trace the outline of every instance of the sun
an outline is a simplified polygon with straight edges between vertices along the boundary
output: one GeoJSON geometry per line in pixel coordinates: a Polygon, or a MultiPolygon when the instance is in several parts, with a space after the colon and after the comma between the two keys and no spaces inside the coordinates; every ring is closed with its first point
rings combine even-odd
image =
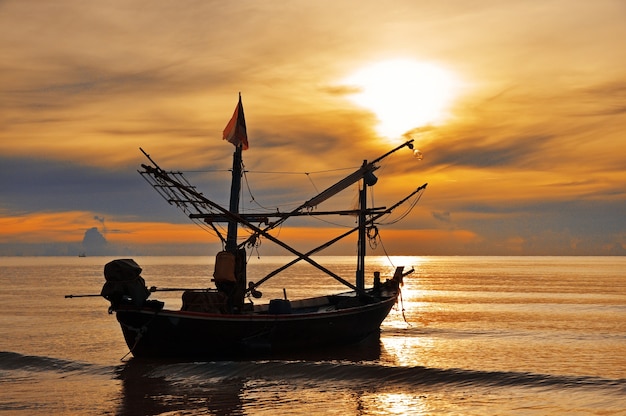
{"type": "Polygon", "coordinates": [[[356,104],[366,108],[375,114],[379,122],[377,129],[379,134],[391,139],[396,138],[410,130],[426,125],[437,124],[447,117],[447,112],[458,91],[459,82],[453,73],[438,65],[431,63],[405,59],[399,59],[379,62],[363,68],[344,79],[342,83],[354,88],[355,92],[348,96],[356,104]]]}

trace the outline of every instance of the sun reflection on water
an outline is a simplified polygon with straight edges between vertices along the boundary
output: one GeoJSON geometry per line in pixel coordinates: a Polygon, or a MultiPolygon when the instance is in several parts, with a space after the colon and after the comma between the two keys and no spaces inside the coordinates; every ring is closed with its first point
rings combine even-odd
{"type": "Polygon", "coordinates": [[[433,408],[427,402],[427,396],[414,393],[403,393],[377,392],[374,394],[367,394],[362,397],[362,401],[364,405],[363,414],[377,414],[400,415],[420,415],[429,414],[429,410],[433,408]]]}

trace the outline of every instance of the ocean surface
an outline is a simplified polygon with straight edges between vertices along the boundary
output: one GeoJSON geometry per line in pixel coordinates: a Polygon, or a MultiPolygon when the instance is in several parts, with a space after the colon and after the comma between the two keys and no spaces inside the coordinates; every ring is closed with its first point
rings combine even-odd
{"type": "MultiPolygon", "coordinates": [[[[401,301],[382,325],[380,336],[350,348],[254,361],[169,361],[133,359],[125,344],[115,316],[107,314],[108,302],[99,296],[68,298],[63,296],[98,294],[104,282],[103,265],[112,258],[98,257],[8,257],[0,258],[0,414],[13,415],[426,415],[626,415],[626,257],[372,257],[367,264],[367,286],[375,270],[380,270],[385,279],[401,264],[416,271],[405,279],[401,301]]],[[[136,257],[148,286],[211,288],[212,259],[201,257],[136,257]]],[[[284,287],[289,298],[345,291],[341,285],[305,264],[298,264],[259,287],[265,296],[257,304],[282,296],[284,287]]],[[[285,257],[252,258],[249,265],[248,280],[257,280],[281,264],[285,257]]],[[[318,261],[352,282],[355,267],[350,257],[319,257],[318,261]]],[[[180,292],[157,292],[150,296],[165,301],[168,308],[180,308],[180,292]]]]}

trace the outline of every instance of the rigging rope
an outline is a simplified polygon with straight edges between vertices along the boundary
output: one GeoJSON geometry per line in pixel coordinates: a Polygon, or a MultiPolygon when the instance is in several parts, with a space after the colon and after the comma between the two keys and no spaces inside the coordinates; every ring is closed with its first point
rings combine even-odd
{"type": "MultiPolygon", "coordinates": [[[[400,286],[398,286],[399,298],[400,299],[399,306],[403,319],[408,326],[412,326],[410,322],[407,319],[405,315],[405,310],[403,302],[402,291],[400,286]]],[[[383,243],[382,238],[378,233],[377,236],[384,253],[392,267],[395,268],[397,267],[393,262],[385,247],[383,243]]]]}
{"type": "Polygon", "coordinates": [[[423,191],[417,194],[415,199],[412,201],[410,205],[404,213],[400,214],[400,216],[396,219],[392,220],[388,222],[379,222],[379,224],[384,225],[392,225],[397,223],[406,217],[413,209],[417,204],[421,198],[423,194],[423,191]]]}
{"type": "Polygon", "coordinates": [[[319,194],[319,191],[312,179],[309,172],[305,172],[306,175],[315,190],[316,193],[319,194]]]}
{"type": "MultiPolygon", "coordinates": [[[[250,197],[250,203],[254,203],[256,205],[260,208],[269,212],[280,212],[279,208],[281,207],[285,208],[286,207],[288,208],[297,206],[300,203],[281,204],[274,207],[267,207],[259,203],[256,199],[252,192],[248,178],[247,173],[248,171],[243,170],[243,176],[247,191],[250,197]]],[[[307,174],[309,173],[304,173],[307,174]]],[[[243,194],[243,189],[242,192],[243,194]]]]}
{"type": "Polygon", "coordinates": [[[142,337],[146,333],[148,329],[148,325],[150,325],[155,318],[159,312],[159,310],[157,310],[147,323],[146,323],[140,328],[136,328],[121,322],[120,324],[129,329],[137,333],[135,337],[134,344],[129,350],[119,361],[124,361],[125,358],[134,351],[142,337]]]}

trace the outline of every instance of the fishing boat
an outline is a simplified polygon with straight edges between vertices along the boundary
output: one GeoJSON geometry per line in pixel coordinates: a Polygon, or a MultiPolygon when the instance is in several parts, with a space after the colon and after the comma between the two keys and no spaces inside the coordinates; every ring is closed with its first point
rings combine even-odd
{"type": "Polygon", "coordinates": [[[112,260],[104,266],[105,282],[100,295],[110,301],[109,312],[115,314],[129,349],[135,357],[201,357],[211,359],[226,357],[247,358],[259,353],[278,353],[282,351],[309,351],[357,343],[379,332],[381,324],[398,301],[404,277],[414,270],[404,271],[404,266],[399,266],[382,281],[379,272],[374,272],[372,286],[365,286],[366,240],[378,232],[378,221],[406,202],[412,208],[426,187],[425,183],[390,207],[368,207],[367,190],[378,181],[374,173],[384,158],[404,148],[413,149],[413,140],[409,140],[370,162],[366,161],[352,173],[288,212],[245,213],[238,210],[243,170],[242,151],[249,147],[241,96],[235,111],[224,131],[223,138],[234,145],[229,206],[225,207],[213,201],[197,190],[180,171],[165,171],[141,148],[149,163],[142,164],[139,172],[165,200],[181,209],[188,217],[213,231],[222,240],[222,249],[216,255],[213,277],[215,288],[198,289],[146,287],[141,266],[131,259],[112,260]],[[300,261],[306,262],[345,285],[347,291],[301,299],[289,299],[285,290],[283,298],[256,304],[262,293],[257,289],[268,280],[300,261]],[[357,225],[317,247],[303,252],[282,241],[273,232],[288,219],[305,215],[354,215],[357,225]],[[247,252],[259,238],[278,245],[293,255],[294,259],[255,282],[247,280],[247,252]],[[356,275],[353,283],[310,257],[355,232],[357,237],[356,275]],[[353,210],[317,211],[318,205],[357,183],[359,207],[353,210]],[[180,310],[168,309],[163,302],[147,298],[160,290],[182,290],[182,306],[180,310]],[[247,229],[247,238],[238,238],[239,228],[247,229]],[[216,225],[223,224],[227,231],[218,229],[216,225]]]}

